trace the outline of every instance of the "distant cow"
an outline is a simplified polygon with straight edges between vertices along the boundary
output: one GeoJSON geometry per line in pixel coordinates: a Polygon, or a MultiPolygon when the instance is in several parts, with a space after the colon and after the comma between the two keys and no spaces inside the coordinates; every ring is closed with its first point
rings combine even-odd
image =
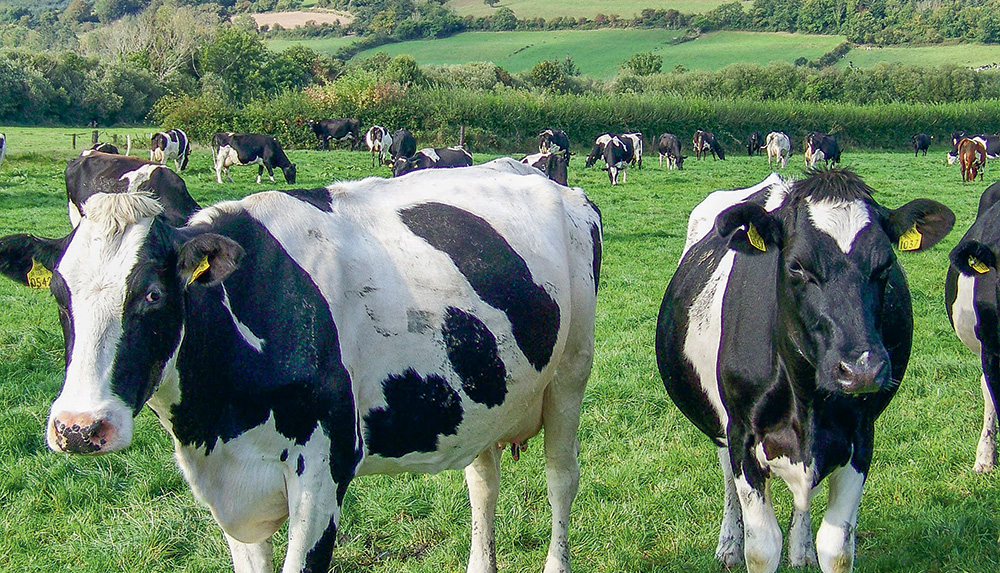
{"type": "Polygon", "coordinates": [[[184,180],[172,170],[160,164],[133,157],[88,150],[68,162],[65,172],[65,184],[67,193],[68,215],[72,226],[76,227],[86,212],[85,204],[90,197],[98,193],[146,192],[161,204],[163,217],[168,224],[177,226],[183,225],[199,206],[187,191],[184,180]]]}
{"type": "Polygon", "coordinates": [[[959,157],[958,150],[959,143],[962,139],[967,138],[977,141],[984,146],[987,160],[995,160],[1000,158],[1000,136],[996,135],[983,134],[969,135],[963,131],[956,131],[952,133],[952,141],[953,145],[952,150],[948,152],[947,159],[949,165],[956,163],[959,157]]]}
{"type": "Polygon", "coordinates": [[[411,157],[399,157],[393,165],[393,176],[397,177],[413,171],[434,168],[468,167],[474,163],[470,153],[460,146],[454,146],[445,148],[425,148],[418,151],[411,157]]]}
{"type": "Polygon", "coordinates": [[[386,164],[389,152],[393,139],[386,128],[378,125],[374,125],[366,132],[365,139],[366,143],[370,151],[372,160],[372,167],[375,168],[377,158],[378,164],[386,164]]]}
{"type": "Polygon", "coordinates": [[[173,159],[175,163],[175,169],[182,171],[186,169],[190,153],[190,141],[182,130],[174,128],[167,131],[155,133],[151,138],[150,160],[164,165],[168,159],[173,159]]]}
{"type": "Polygon", "coordinates": [[[520,161],[539,170],[552,180],[563,185],[568,185],[568,174],[569,154],[565,152],[555,153],[538,153],[525,156],[520,161]]]}
{"type": "Polygon", "coordinates": [[[822,161],[826,164],[838,164],[841,159],[841,152],[836,137],[819,132],[813,131],[804,139],[804,146],[805,162],[808,167],[812,167],[817,163],[822,161]]]}
{"type": "Polygon", "coordinates": [[[683,161],[685,158],[681,153],[681,144],[679,139],[676,135],[669,133],[662,133],[657,140],[657,150],[659,154],[659,161],[661,169],[663,165],[663,158],[667,156],[667,161],[668,169],[675,169],[682,170],[683,161]]]}
{"type": "Polygon", "coordinates": [[[90,147],[89,150],[93,151],[97,151],[102,153],[115,154],[115,155],[119,154],[119,149],[114,145],[110,143],[104,142],[100,142],[90,147]]]}
{"type": "Polygon", "coordinates": [[[760,131],[754,131],[748,137],[746,146],[747,148],[748,156],[752,156],[755,154],[760,154],[762,148],[764,144],[764,138],[760,131]]]}
{"type": "Polygon", "coordinates": [[[640,169],[642,168],[642,157],[644,150],[643,138],[641,132],[621,133],[618,137],[624,141],[631,143],[632,149],[632,159],[630,163],[640,169]]]}
{"type": "Polygon", "coordinates": [[[605,133],[596,137],[590,153],[585,160],[585,167],[592,167],[597,161],[603,157],[604,149],[608,142],[610,142],[614,135],[610,133],[605,133]]]}
{"type": "Polygon", "coordinates": [[[97,455],[126,449],[134,439],[134,420],[148,404],[170,437],[176,459],[196,498],[209,506],[229,545],[235,571],[272,571],[272,535],[288,523],[283,571],[328,572],[348,487],[356,476],[465,469],[472,514],[469,572],[495,571],[495,501],[501,483],[499,443],[518,447],[544,429],[544,459],[552,526],[545,570],[569,572],[570,509],[579,486],[577,429],[592,360],[601,239],[601,215],[581,190],[550,183],[529,168],[509,159],[473,169],[427,171],[401,179],[368,178],[310,190],[268,191],[204,209],[180,229],[157,217],[161,205],[142,193],[98,194],[90,199],[86,216],[72,233],[57,240],[17,234],[0,239],[0,274],[26,285],[34,261],[52,271],[51,293],[59,305],[65,352],[64,385],[44,424],[46,444],[56,452],[97,455]]]}
{"type": "Polygon", "coordinates": [[[788,535],[788,564],[793,567],[818,564],[824,572],[849,572],[853,564],[858,509],[873,453],[874,423],[894,395],[904,375],[910,353],[913,325],[909,290],[893,246],[914,250],[928,249],[950,232],[955,216],[946,206],[928,199],[917,199],[895,210],[876,204],[872,189],[847,169],[813,170],[791,185],[773,183],[746,197],[740,190],[709,195],[715,205],[732,205],[717,213],[712,229],[686,251],[665,292],[656,327],[655,352],[660,375],[673,402],[717,447],[724,480],[723,518],[715,555],[727,569],[745,563],[752,572],[774,572],[781,562],[782,534],[771,500],[771,477],[785,480],[794,498],[788,535]],[[829,487],[828,505],[814,543],[809,512],[814,490],[825,477],[829,487]],[[735,202],[714,200],[716,194],[734,193],[741,198],[735,202]]]}
{"type": "Polygon", "coordinates": [[[408,158],[413,156],[416,151],[416,141],[412,134],[404,128],[398,130],[392,134],[392,141],[389,148],[389,152],[390,158],[393,164],[401,158],[408,158]]]}
{"type": "Polygon", "coordinates": [[[214,135],[212,141],[214,163],[218,183],[222,184],[222,174],[224,170],[229,181],[234,182],[228,172],[231,165],[245,165],[258,164],[257,184],[261,182],[262,173],[266,167],[271,181],[274,182],[273,171],[274,167],[281,169],[287,183],[294,184],[296,179],[296,166],[290,162],[276,139],[268,135],[225,133],[220,132],[214,135]]]}
{"type": "Polygon", "coordinates": [[[622,183],[627,182],[627,167],[633,160],[633,150],[631,140],[622,138],[618,136],[613,136],[604,147],[604,150],[602,155],[607,169],[610,182],[614,186],[618,184],[619,173],[620,174],[622,183]]]}
{"type": "Polygon", "coordinates": [[[551,154],[569,153],[569,140],[567,135],[564,131],[556,129],[549,128],[543,130],[539,133],[538,144],[539,153],[553,153],[551,154]]]}
{"type": "Polygon", "coordinates": [[[961,168],[963,182],[974,181],[978,175],[981,181],[983,178],[987,159],[986,146],[977,138],[962,138],[958,145],[958,156],[961,168]]]}
{"type": "Polygon", "coordinates": [[[766,139],[766,149],[770,169],[772,158],[774,159],[776,168],[785,168],[791,152],[791,142],[789,136],[783,132],[770,132],[766,139]]]}
{"type": "Polygon", "coordinates": [[[699,160],[707,156],[710,152],[714,158],[723,160],[725,159],[724,150],[717,140],[713,133],[698,129],[695,133],[693,139],[693,146],[695,150],[696,156],[699,160]]]}
{"type": "Polygon", "coordinates": [[[984,406],[983,424],[976,452],[976,458],[973,468],[975,472],[990,472],[996,463],[997,407],[1000,398],[1000,319],[997,280],[1000,257],[1000,236],[997,232],[997,222],[1000,218],[1000,183],[994,183],[986,189],[980,199],[976,219],[950,254],[951,263],[947,274],[945,288],[945,304],[950,321],[958,337],[978,358],[982,373],[980,383],[984,406]]]}
{"type": "Polygon", "coordinates": [[[350,144],[350,149],[355,150],[360,143],[360,121],[356,118],[339,118],[335,119],[328,119],[316,120],[310,119],[306,122],[318,138],[319,149],[328,151],[330,139],[338,142],[348,140],[350,144]]]}
{"type": "Polygon", "coordinates": [[[6,153],[6,137],[4,133],[0,133],[0,165],[2,165],[2,162],[5,157],[6,153]]]}
{"type": "Polygon", "coordinates": [[[932,139],[927,133],[918,133],[911,136],[911,144],[915,151],[915,157],[922,151],[924,156],[926,156],[932,139]]]}

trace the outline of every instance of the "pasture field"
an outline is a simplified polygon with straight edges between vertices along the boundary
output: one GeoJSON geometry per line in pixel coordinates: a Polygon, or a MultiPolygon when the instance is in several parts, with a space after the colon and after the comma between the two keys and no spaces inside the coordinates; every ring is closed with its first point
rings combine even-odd
{"type": "Polygon", "coordinates": [[[301,44],[306,46],[318,53],[325,54],[335,54],[341,49],[349,45],[358,40],[357,36],[352,35],[348,36],[335,36],[318,38],[302,39],[270,39],[266,40],[266,44],[270,50],[278,52],[283,51],[292,45],[301,44]]]}
{"type": "MultiPolygon", "coordinates": [[[[412,41],[380,46],[359,53],[355,58],[366,58],[380,51],[392,55],[409,54],[421,65],[458,64],[477,61],[490,61],[511,72],[528,71],[541,60],[571,57],[583,75],[609,79],[619,73],[621,63],[635,53],[650,52],[663,56],[663,71],[668,72],[681,65],[690,70],[715,70],[737,62],[764,64],[777,60],[792,63],[800,56],[815,60],[845,40],[840,36],[830,36],[782,33],[720,32],[706,34],[694,40],[674,45],[670,42],[683,32],[675,30],[617,29],[525,32],[468,32],[442,39],[412,41]]],[[[305,41],[307,46],[319,51],[319,47],[305,41]]]]}
{"type": "MultiPolygon", "coordinates": [[[[605,243],[599,298],[595,365],[585,397],[581,427],[581,489],[573,508],[570,542],[576,572],[721,572],[713,557],[721,514],[722,486],[715,448],[670,403],[656,371],[652,348],[656,313],[683,246],[688,212],[712,190],[753,185],[769,174],[766,159],[733,153],[728,161],[689,159],[683,172],[661,170],[650,155],[643,170],[629,170],[628,182],[613,189],[600,169],[583,169],[583,153],[576,148],[569,183],[583,187],[603,212],[605,243]]],[[[173,461],[168,437],[147,409],[139,414],[132,447],[104,457],[72,457],[51,452],[44,444],[43,425],[62,382],[62,335],[50,295],[0,279],[0,508],[0,571],[223,571],[231,567],[227,547],[207,509],[194,500],[173,461]]],[[[990,181],[962,184],[957,168],[944,166],[944,149],[937,145],[929,156],[916,158],[907,153],[845,151],[844,161],[877,190],[880,202],[894,208],[915,197],[930,197],[948,204],[957,214],[956,230],[929,252],[899,255],[911,285],[916,326],[913,353],[901,390],[876,425],[876,454],[859,515],[856,571],[996,571],[1000,566],[1000,470],[984,476],[971,472],[981,420],[978,359],[960,344],[948,324],[942,298],[947,255],[973,219],[979,195],[990,181]]],[[[359,477],[348,490],[333,572],[434,572],[463,570],[468,556],[469,509],[461,471],[441,474],[359,477]]],[[[11,151],[0,169],[0,235],[23,232],[60,237],[68,231],[62,169],[74,153],[58,129],[6,129],[11,151]]],[[[505,456],[497,520],[497,554],[501,571],[540,571],[548,541],[550,516],[546,499],[541,438],[533,438],[518,463],[505,456]]],[[[367,152],[292,150],[287,155],[298,164],[299,186],[310,187],[387,172],[371,168],[367,152]]],[[[204,204],[286,184],[254,184],[255,168],[233,168],[234,184],[216,185],[208,151],[197,146],[184,177],[194,198],[204,204]]],[[[787,524],[792,502],[786,487],[777,482],[773,490],[780,523],[787,524]]],[[[814,527],[818,527],[827,497],[822,486],[814,501],[814,527]]],[[[802,154],[796,153],[785,173],[793,177],[801,173],[802,154]]],[[[276,536],[276,560],[284,556],[284,532],[276,536]]]]}
{"type": "Polygon", "coordinates": [[[938,44],[940,45],[890,46],[881,47],[875,46],[855,46],[837,65],[844,68],[851,63],[856,67],[868,68],[879,62],[898,63],[934,67],[950,64],[962,67],[976,67],[1000,62],[1000,46],[993,44],[976,44],[974,49],[970,49],[969,44],[938,44]]]}
{"type": "Polygon", "coordinates": [[[449,0],[445,2],[460,16],[472,15],[478,17],[490,15],[503,6],[512,10],[519,19],[542,17],[548,19],[558,16],[585,17],[592,18],[598,14],[610,15],[615,14],[623,18],[629,18],[640,13],[646,8],[673,9],[685,14],[705,13],[724,3],[720,0],[674,0],[663,2],[651,2],[647,0],[617,0],[613,3],[597,0],[554,0],[543,3],[527,0],[500,0],[492,8],[480,0],[449,0]]]}

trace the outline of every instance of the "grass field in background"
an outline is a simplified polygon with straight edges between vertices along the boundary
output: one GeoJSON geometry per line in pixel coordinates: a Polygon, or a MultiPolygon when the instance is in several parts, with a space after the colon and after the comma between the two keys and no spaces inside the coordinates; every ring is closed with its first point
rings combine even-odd
{"type": "MultiPolygon", "coordinates": [[[[603,170],[583,168],[583,150],[575,149],[569,183],[583,187],[603,212],[605,242],[598,310],[595,366],[584,401],[581,428],[581,488],[572,513],[570,544],[575,572],[721,572],[713,557],[722,505],[722,486],[715,448],[669,402],[657,373],[652,349],[656,312],[683,245],[688,212],[712,190],[754,185],[770,173],[765,159],[732,153],[728,161],[689,159],[683,172],[660,170],[650,155],[643,170],[629,169],[628,182],[612,189],[603,170]]],[[[133,445],[123,452],[92,458],[55,454],[44,446],[43,424],[62,383],[62,336],[49,294],[0,279],[0,508],[0,571],[222,571],[231,568],[227,547],[208,510],[193,499],[172,458],[170,441],[148,409],[138,415],[133,445]]],[[[942,300],[947,254],[972,221],[979,195],[1000,171],[988,166],[987,182],[961,183],[958,168],[944,166],[944,147],[936,146],[927,158],[905,153],[844,152],[843,160],[877,190],[880,202],[894,208],[915,197],[930,197],[948,204],[958,215],[955,231],[929,252],[899,254],[911,287],[916,326],[912,359],[900,391],[876,425],[875,460],[859,513],[856,571],[994,571],[1000,568],[1000,470],[985,476],[971,472],[981,419],[978,359],[960,344],[948,325],[942,300]]],[[[348,490],[334,572],[439,572],[464,570],[468,555],[469,509],[461,471],[431,476],[359,477],[348,490]]],[[[72,129],[5,129],[10,152],[0,168],[0,236],[21,231],[60,237],[68,231],[62,169],[74,153],[64,135],[72,129]]],[[[540,571],[548,543],[550,515],[546,499],[541,438],[534,438],[518,463],[504,455],[502,486],[497,514],[497,555],[501,571],[540,571]]],[[[299,187],[310,187],[387,172],[371,168],[367,152],[293,150],[287,154],[298,166],[299,187]]],[[[199,145],[183,175],[193,196],[204,204],[286,184],[255,184],[255,167],[232,168],[235,184],[216,185],[208,151],[199,145]]],[[[786,487],[775,481],[774,494],[780,523],[786,526],[792,503],[786,487]]],[[[814,528],[819,526],[826,499],[824,486],[814,502],[814,528]]],[[[785,175],[801,174],[802,154],[795,154],[785,175]]],[[[276,538],[276,560],[284,556],[284,529],[276,538]]]]}
{"type": "Polygon", "coordinates": [[[908,46],[904,45],[880,47],[870,46],[856,46],[837,64],[842,67],[847,67],[851,61],[855,67],[870,67],[879,62],[897,63],[933,67],[949,64],[966,67],[973,67],[1000,62],[1000,45],[992,44],[955,44],[951,45],[926,45],[908,46]]]}
{"type": "Polygon", "coordinates": [[[459,15],[488,16],[502,7],[510,8],[519,19],[542,17],[548,20],[557,16],[587,17],[592,18],[598,14],[616,14],[622,18],[630,18],[647,8],[664,9],[673,9],[685,14],[705,13],[724,3],[722,0],[676,0],[652,2],[648,0],[616,0],[612,3],[604,0],[550,0],[546,2],[539,2],[532,0],[500,0],[492,8],[480,0],[447,0],[446,5],[451,7],[459,15]]]}

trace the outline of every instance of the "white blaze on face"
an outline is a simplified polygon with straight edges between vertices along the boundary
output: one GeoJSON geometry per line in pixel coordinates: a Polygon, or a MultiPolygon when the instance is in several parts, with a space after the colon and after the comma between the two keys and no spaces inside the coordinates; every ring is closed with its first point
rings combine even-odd
{"type": "Polygon", "coordinates": [[[810,219],[817,229],[831,236],[845,254],[849,253],[856,237],[871,221],[867,207],[863,201],[859,199],[848,202],[828,200],[818,201],[807,199],[808,210],[810,219]]]}
{"type": "Polygon", "coordinates": [[[116,441],[105,445],[101,451],[112,451],[128,445],[131,438],[133,409],[111,391],[111,376],[117,350],[123,334],[122,319],[127,286],[126,281],[135,264],[152,222],[151,215],[159,212],[159,204],[145,195],[117,194],[96,194],[88,202],[88,216],[82,219],[57,268],[69,291],[74,341],[62,391],[51,407],[47,434],[50,447],[57,448],[51,421],[66,414],[85,414],[108,423],[115,428],[116,441]]]}

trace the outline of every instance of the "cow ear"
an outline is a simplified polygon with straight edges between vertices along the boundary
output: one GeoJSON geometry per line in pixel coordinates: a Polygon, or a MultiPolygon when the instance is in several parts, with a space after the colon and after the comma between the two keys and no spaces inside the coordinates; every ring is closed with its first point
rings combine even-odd
{"type": "Polygon", "coordinates": [[[968,276],[974,276],[997,270],[997,258],[993,251],[978,241],[972,240],[963,240],[951,252],[949,256],[950,260],[961,273],[968,276]]]}
{"type": "Polygon", "coordinates": [[[40,238],[25,234],[18,234],[0,238],[0,274],[24,285],[36,288],[46,288],[65,246],[68,237],[58,239],[40,238]]]}
{"type": "Polygon", "coordinates": [[[716,217],[715,230],[720,236],[729,237],[729,248],[745,254],[758,254],[764,252],[769,248],[780,249],[782,242],[782,230],[781,223],[761,206],[749,203],[743,203],[731,207],[725,210],[716,217]]]}
{"type": "Polygon", "coordinates": [[[936,201],[928,199],[916,199],[890,212],[886,227],[886,231],[893,242],[903,251],[915,251],[927,249],[936,244],[950,232],[955,222],[955,215],[948,207],[936,201]]]}
{"type": "Polygon", "coordinates": [[[184,281],[186,286],[195,283],[207,286],[215,286],[225,280],[239,265],[244,254],[244,249],[236,242],[226,237],[211,233],[206,233],[197,236],[184,243],[179,249],[177,266],[178,274],[184,281]]]}

